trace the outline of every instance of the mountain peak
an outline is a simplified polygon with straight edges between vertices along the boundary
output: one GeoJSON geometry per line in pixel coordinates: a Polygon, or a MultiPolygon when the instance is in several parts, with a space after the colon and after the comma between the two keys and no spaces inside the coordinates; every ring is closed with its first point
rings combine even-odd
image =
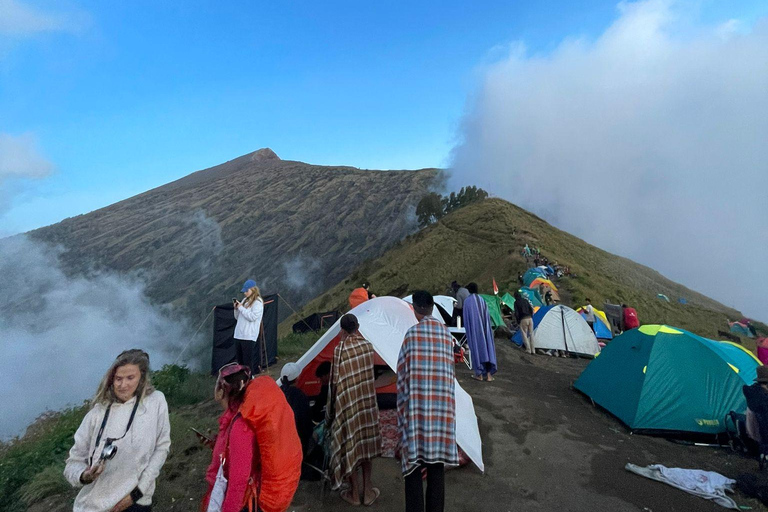
{"type": "Polygon", "coordinates": [[[281,160],[275,152],[269,148],[262,148],[250,154],[250,160],[254,161],[281,160]]]}

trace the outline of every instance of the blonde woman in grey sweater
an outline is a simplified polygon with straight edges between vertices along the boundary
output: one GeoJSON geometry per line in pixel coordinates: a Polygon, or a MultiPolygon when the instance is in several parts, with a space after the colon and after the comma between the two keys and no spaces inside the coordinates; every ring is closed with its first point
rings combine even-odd
{"type": "Polygon", "coordinates": [[[74,503],[74,512],[150,512],[157,477],[170,449],[170,428],[167,404],[162,392],[155,390],[151,383],[148,355],[144,351],[134,349],[121,353],[104,376],[93,401],[93,407],[86,415],[76,433],[63,476],[74,486],[82,488],[74,503]]]}

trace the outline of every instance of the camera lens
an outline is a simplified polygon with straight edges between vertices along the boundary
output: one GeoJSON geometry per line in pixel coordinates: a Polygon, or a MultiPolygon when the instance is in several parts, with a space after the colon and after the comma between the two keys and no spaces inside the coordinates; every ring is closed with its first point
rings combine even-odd
{"type": "Polygon", "coordinates": [[[101,459],[106,460],[111,460],[116,455],[117,451],[117,446],[111,443],[105,444],[101,454],[101,459]]]}

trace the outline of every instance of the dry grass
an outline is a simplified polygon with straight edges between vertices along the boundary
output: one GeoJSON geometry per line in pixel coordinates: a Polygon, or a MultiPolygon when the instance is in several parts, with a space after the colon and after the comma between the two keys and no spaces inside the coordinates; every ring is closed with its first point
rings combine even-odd
{"type": "MultiPolygon", "coordinates": [[[[681,327],[708,337],[717,337],[717,329],[727,329],[726,318],[739,317],[740,313],[666,278],[652,269],[594,247],[580,239],[553,227],[534,215],[503,200],[489,199],[448,215],[439,222],[402,241],[381,257],[368,261],[354,270],[347,278],[309,303],[300,314],[305,315],[315,311],[337,309],[346,311],[348,293],[364,279],[371,280],[373,290],[376,294],[403,296],[415,289],[425,289],[437,293],[444,293],[452,279],[464,283],[476,281],[483,292],[490,293],[492,277],[496,279],[501,291],[512,290],[517,286],[516,273],[524,272],[528,265],[518,252],[526,243],[539,248],[548,259],[570,267],[576,276],[560,280],[563,301],[578,307],[588,296],[597,306],[607,300],[613,303],[625,302],[636,308],[643,323],[664,323],[681,327]],[[657,298],[658,292],[666,295],[673,301],[669,304],[657,298]],[[676,301],[681,297],[689,301],[685,306],[676,301]]],[[[297,318],[292,317],[281,324],[281,332],[286,332],[297,318]]]]}

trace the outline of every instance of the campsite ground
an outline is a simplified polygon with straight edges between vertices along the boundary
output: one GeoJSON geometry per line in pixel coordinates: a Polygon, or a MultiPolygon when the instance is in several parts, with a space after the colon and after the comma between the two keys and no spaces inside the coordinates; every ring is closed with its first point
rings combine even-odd
{"type": "MultiPolygon", "coordinates": [[[[493,383],[473,381],[466,367],[457,366],[457,375],[462,385],[473,397],[480,424],[486,474],[470,466],[448,472],[446,479],[446,511],[502,511],[521,510],[677,512],[690,511],[720,511],[722,507],[660,483],[644,479],[624,470],[627,461],[643,466],[655,463],[671,466],[717,471],[733,479],[740,474],[757,471],[757,462],[739,456],[727,450],[680,445],[658,438],[632,435],[612,416],[591,405],[590,401],[569,387],[588,362],[584,360],[525,355],[505,340],[497,339],[497,353],[500,369],[493,383]]],[[[398,465],[393,459],[377,459],[374,465],[374,480],[383,493],[372,509],[385,510],[403,510],[403,484],[398,465]]],[[[319,483],[302,483],[291,510],[300,511],[341,510],[355,509],[340,500],[337,494],[329,494],[321,502],[319,483]]],[[[738,494],[734,497],[740,505],[759,511],[768,510],[758,502],[738,494]]]]}

